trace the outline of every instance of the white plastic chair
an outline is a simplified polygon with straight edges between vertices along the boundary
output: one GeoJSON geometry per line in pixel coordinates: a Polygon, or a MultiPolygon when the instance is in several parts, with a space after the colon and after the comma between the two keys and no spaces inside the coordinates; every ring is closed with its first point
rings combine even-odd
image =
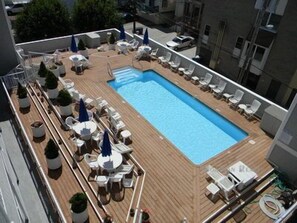
{"type": "Polygon", "coordinates": [[[63,86],[65,89],[69,89],[74,87],[74,82],[70,79],[63,79],[62,77],[58,77],[60,82],[61,82],[63,86]]]}
{"type": "Polygon", "coordinates": [[[235,107],[235,109],[241,100],[244,94],[244,92],[238,89],[235,91],[235,93],[233,97],[232,95],[229,99],[230,105],[230,107],[235,107]]]}
{"type": "Polygon", "coordinates": [[[213,76],[211,75],[213,74],[207,73],[206,73],[205,77],[201,80],[199,82],[201,85],[201,89],[207,89],[211,81],[213,76]]]}
{"type": "Polygon", "coordinates": [[[75,133],[73,129],[74,126],[80,122],[78,121],[72,117],[70,116],[66,118],[65,123],[69,128],[72,132],[73,135],[75,135],[75,133]]]}
{"type": "Polygon", "coordinates": [[[130,49],[133,50],[137,50],[139,43],[139,41],[135,40],[137,41],[134,41],[131,45],[130,43],[131,47],[130,49]]]}
{"type": "Polygon", "coordinates": [[[133,148],[132,148],[128,146],[123,143],[117,143],[119,144],[114,144],[112,147],[112,149],[121,154],[124,154],[129,153],[133,151],[133,148]]]}
{"type": "Polygon", "coordinates": [[[109,180],[111,184],[111,188],[113,187],[113,183],[118,183],[119,185],[119,189],[121,189],[122,184],[123,174],[119,173],[113,173],[109,175],[109,180]]]}
{"type": "Polygon", "coordinates": [[[96,174],[98,175],[99,168],[100,168],[98,164],[97,159],[98,157],[95,155],[91,155],[93,154],[86,153],[85,155],[84,153],[84,157],[83,155],[85,161],[92,170],[96,170],[96,174]]]}
{"type": "Polygon", "coordinates": [[[77,91],[73,91],[72,94],[73,99],[77,102],[81,101],[80,100],[80,99],[84,99],[85,97],[85,95],[83,94],[81,94],[77,91]]]}
{"type": "Polygon", "coordinates": [[[108,190],[108,186],[109,178],[108,176],[100,175],[98,177],[98,174],[95,178],[95,180],[98,185],[98,187],[104,187],[107,192],[108,190]]]}
{"type": "Polygon", "coordinates": [[[246,108],[244,110],[244,114],[248,120],[249,119],[252,118],[255,113],[257,112],[261,105],[261,102],[257,101],[259,100],[254,99],[251,105],[250,104],[246,104],[246,108]]]}
{"type": "Polygon", "coordinates": [[[109,103],[105,100],[101,98],[103,97],[100,97],[96,99],[96,105],[97,113],[100,115],[104,109],[105,109],[108,104],[109,103]]]}
{"type": "Polygon", "coordinates": [[[192,64],[190,64],[188,68],[183,71],[184,77],[185,79],[190,80],[193,73],[195,69],[195,66],[192,64]]]}
{"type": "Polygon", "coordinates": [[[220,80],[219,84],[213,89],[213,93],[215,97],[220,98],[222,95],[227,83],[225,81],[221,80],[220,80]]]}
{"type": "Polygon", "coordinates": [[[165,57],[161,57],[163,58],[159,57],[160,61],[160,63],[164,66],[168,64],[170,60],[172,55],[171,52],[167,52],[165,57]]]}
{"type": "Polygon", "coordinates": [[[152,50],[150,54],[150,56],[152,60],[156,60],[157,58],[157,53],[159,49],[160,48],[155,48],[157,49],[152,50]]]}
{"type": "Polygon", "coordinates": [[[84,146],[85,146],[86,149],[86,146],[85,141],[82,140],[77,138],[74,138],[73,141],[74,143],[77,147],[80,154],[81,154],[81,147],[84,146]]]}
{"type": "Polygon", "coordinates": [[[100,142],[103,138],[103,132],[97,131],[95,131],[92,135],[92,142],[94,142],[94,140],[97,144],[100,143],[100,142]]]}
{"type": "Polygon", "coordinates": [[[171,63],[169,63],[170,67],[172,71],[176,72],[179,67],[181,62],[181,58],[177,56],[176,56],[174,61],[171,63]]]}
{"type": "Polygon", "coordinates": [[[133,178],[134,177],[130,178],[126,178],[128,177],[125,175],[124,175],[122,180],[122,184],[124,188],[132,188],[134,183],[133,178]]]}

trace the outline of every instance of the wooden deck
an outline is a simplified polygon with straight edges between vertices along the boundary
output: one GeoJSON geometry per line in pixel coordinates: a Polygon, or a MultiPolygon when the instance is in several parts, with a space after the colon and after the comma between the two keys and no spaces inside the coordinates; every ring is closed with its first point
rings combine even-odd
{"type": "MultiPolygon", "coordinates": [[[[259,178],[272,169],[264,158],[272,142],[271,138],[266,135],[259,127],[259,120],[248,121],[236,111],[230,109],[226,102],[216,99],[208,92],[204,92],[191,82],[163,67],[156,62],[140,61],[133,61],[134,52],[127,55],[118,55],[115,51],[101,52],[91,51],[90,60],[93,66],[81,75],[77,75],[71,69],[70,53],[63,53],[63,61],[66,67],[66,78],[72,79],[75,83],[75,88],[89,97],[93,98],[102,97],[121,114],[123,122],[132,134],[133,142],[130,146],[134,148],[132,155],[145,170],[146,175],[139,208],[149,208],[152,223],[167,223],[179,222],[184,216],[192,223],[201,222],[226,203],[221,199],[214,203],[205,196],[205,189],[207,185],[205,169],[210,164],[226,174],[228,167],[240,160],[245,163],[258,174],[259,178]],[[111,64],[112,69],[130,65],[142,70],[153,69],[231,121],[248,133],[248,137],[227,150],[214,157],[200,165],[195,165],[186,157],[170,142],[148,122],[132,107],[121,98],[113,89],[108,86],[107,81],[111,79],[107,71],[107,61],[111,64]]],[[[58,174],[47,170],[45,158],[43,152],[46,143],[49,137],[53,137],[48,131],[45,139],[41,141],[32,140],[36,152],[44,169],[48,174],[49,181],[67,218],[70,222],[69,200],[73,193],[80,191],[86,191],[97,208],[93,209],[89,204],[90,222],[99,222],[95,211],[103,217],[105,212],[97,200],[97,188],[96,183],[92,181],[94,174],[91,175],[90,188],[87,178],[90,173],[89,169],[83,161],[79,161],[79,168],[74,169],[66,163],[77,150],[69,138],[70,132],[62,130],[61,123],[52,111],[46,122],[52,121],[55,125],[49,125],[48,129],[58,128],[61,136],[54,132],[55,137],[65,140],[66,146],[62,144],[61,149],[65,154],[62,170],[58,174]],[[79,179],[84,185],[78,184],[79,179]]],[[[125,189],[116,193],[102,194],[98,191],[98,196],[106,209],[113,217],[116,222],[125,222],[132,198],[133,189],[125,189]]],[[[30,125],[33,121],[41,119],[40,113],[34,105],[33,100],[39,106],[44,105],[46,115],[47,102],[40,103],[38,97],[32,95],[30,111],[17,111],[26,129],[26,133],[32,138],[30,125]]],[[[245,222],[269,222],[273,222],[263,214],[257,205],[253,204],[245,218],[245,222]]],[[[14,92],[10,95],[16,108],[18,108],[17,98],[14,92]]],[[[94,146],[88,144],[88,152],[98,153],[94,146]]],[[[140,190],[140,182],[135,189],[140,190]]],[[[138,203],[134,200],[132,207],[138,203]]],[[[134,218],[129,218],[130,223],[134,218]]],[[[79,158],[82,159],[81,153],[79,158]]]]}

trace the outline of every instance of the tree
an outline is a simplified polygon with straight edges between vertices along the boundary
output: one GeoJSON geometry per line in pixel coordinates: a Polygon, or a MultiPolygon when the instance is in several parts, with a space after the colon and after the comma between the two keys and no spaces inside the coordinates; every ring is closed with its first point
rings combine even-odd
{"type": "Polygon", "coordinates": [[[17,17],[16,24],[16,34],[18,38],[22,41],[31,41],[41,39],[67,35],[71,33],[70,22],[69,14],[65,6],[58,0],[35,0],[31,1],[21,14],[17,17]]]}
{"type": "Polygon", "coordinates": [[[85,32],[99,30],[108,28],[119,27],[121,19],[117,11],[116,6],[114,0],[77,0],[73,8],[73,15],[72,15],[74,27],[77,32],[85,32]]]}

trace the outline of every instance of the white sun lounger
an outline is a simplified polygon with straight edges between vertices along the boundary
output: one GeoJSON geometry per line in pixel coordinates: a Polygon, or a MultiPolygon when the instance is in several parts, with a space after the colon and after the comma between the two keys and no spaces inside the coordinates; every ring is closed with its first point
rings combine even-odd
{"type": "Polygon", "coordinates": [[[132,148],[127,146],[123,143],[117,143],[119,144],[114,144],[112,147],[112,149],[121,154],[129,153],[133,151],[133,150],[132,148]]]}

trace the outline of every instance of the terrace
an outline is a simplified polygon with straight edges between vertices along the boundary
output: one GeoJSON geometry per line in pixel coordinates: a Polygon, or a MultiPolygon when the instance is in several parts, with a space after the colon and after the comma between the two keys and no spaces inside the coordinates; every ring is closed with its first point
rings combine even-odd
{"type": "MultiPolygon", "coordinates": [[[[129,52],[127,56],[113,51],[99,52],[95,49],[91,49],[88,56],[92,66],[81,75],[77,75],[71,68],[72,64],[68,57],[74,54],[68,51],[62,53],[62,60],[66,68],[66,74],[65,78],[73,80],[76,89],[90,98],[102,97],[121,114],[122,119],[133,136],[133,142],[129,146],[133,147],[133,153],[123,156],[127,162],[135,165],[133,176],[134,188],[128,188],[122,189],[115,187],[107,194],[99,190],[94,178],[94,172],[88,180],[91,170],[83,160],[83,154],[78,154],[76,147],[70,139],[71,132],[65,130],[63,121],[60,116],[58,106],[50,101],[39,84],[28,83],[27,87],[31,103],[30,110],[19,110],[16,92],[16,78],[22,80],[35,73],[31,63],[37,63],[43,60],[42,56],[25,58],[23,66],[26,70],[3,78],[12,111],[30,151],[36,162],[53,203],[56,208],[59,222],[71,222],[71,214],[69,208],[69,199],[75,193],[81,191],[87,194],[89,202],[89,222],[101,222],[106,214],[112,215],[115,222],[139,222],[139,211],[146,208],[150,210],[151,222],[177,222],[185,217],[191,222],[233,221],[243,214],[247,222],[267,222],[271,221],[261,210],[257,204],[250,201],[258,200],[257,195],[251,195],[250,191],[269,192],[273,190],[270,177],[273,169],[265,159],[266,154],[273,140],[260,128],[260,119],[249,121],[236,111],[230,108],[225,101],[216,99],[208,91],[203,91],[182,77],[154,61],[134,61],[135,52],[129,52]],[[108,86],[107,81],[112,80],[109,70],[127,66],[127,64],[141,70],[153,69],[213,109],[248,133],[248,137],[220,154],[199,165],[194,164],[142,117],[113,90],[108,86]],[[226,175],[228,167],[240,160],[246,164],[258,174],[258,181],[252,185],[249,192],[238,197],[235,202],[231,202],[221,199],[214,203],[205,195],[205,189],[209,182],[206,179],[206,167],[211,164],[226,175]],[[57,171],[48,171],[44,153],[44,148],[49,138],[55,139],[59,144],[62,157],[62,169],[57,171]],[[42,120],[46,127],[46,137],[42,140],[33,140],[32,132],[30,126],[35,120],[42,120]],[[230,206],[244,206],[245,202],[249,203],[249,213],[240,208],[237,213],[231,211],[230,206]],[[135,216],[131,217],[129,213],[131,208],[136,210],[135,216]]],[[[263,114],[265,109],[272,103],[214,72],[181,56],[183,68],[192,63],[196,64],[195,75],[204,76],[206,72],[211,72],[214,76],[214,84],[223,79],[228,82],[225,92],[233,92],[240,87],[245,93],[244,102],[248,103],[257,97],[263,104],[256,114],[260,118],[263,114]]],[[[18,45],[27,53],[44,49],[39,53],[53,52],[57,49],[66,49],[70,43],[70,37],[62,37],[54,39],[22,44],[18,45]]],[[[103,129],[109,125],[106,116],[101,116],[95,120],[99,128],[103,129]]],[[[159,55],[164,55],[169,49],[151,40],[151,48],[159,48],[159,55]]],[[[101,43],[106,42],[107,32],[113,32],[118,36],[118,31],[113,29],[97,32],[101,38],[101,43]]],[[[87,143],[87,149],[82,148],[84,153],[98,154],[98,150],[91,143],[87,143]]],[[[77,116],[77,111],[73,102],[73,116],[77,116]]],[[[79,34],[77,38],[85,38],[85,34],[79,34]]],[[[136,35],[135,38],[141,41],[141,37],[136,35]]],[[[64,88],[59,82],[59,89],[64,88]]]]}

